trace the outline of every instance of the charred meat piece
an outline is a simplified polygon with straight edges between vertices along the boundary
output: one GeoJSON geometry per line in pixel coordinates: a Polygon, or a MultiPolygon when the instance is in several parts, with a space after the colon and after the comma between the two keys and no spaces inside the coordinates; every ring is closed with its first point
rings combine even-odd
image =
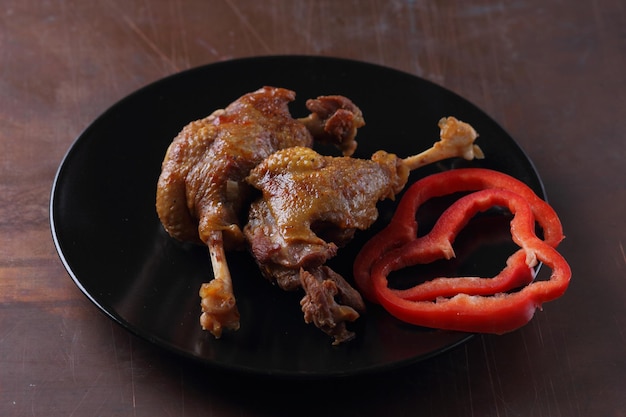
{"type": "Polygon", "coordinates": [[[281,88],[265,87],[241,97],[223,109],[217,110],[206,118],[192,122],[184,127],[169,147],[165,156],[157,186],[156,207],[159,218],[166,231],[176,239],[208,245],[214,272],[213,281],[203,285],[200,291],[202,311],[201,325],[219,338],[223,328],[238,329],[239,319],[229,271],[225,257],[225,250],[242,248],[244,241],[240,220],[245,217],[248,209],[250,187],[244,180],[256,165],[278,150],[295,146],[311,147],[315,140],[334,144],[346,155],[350,155],[356,147],[355,137],[357,129],[364,124],[361,112],[350,100],[341,96],[323,96],[308,101],[307,106],[314,113],[300,120],[292,118],[287,105],[295,99],[295,92],[281,88]]]}

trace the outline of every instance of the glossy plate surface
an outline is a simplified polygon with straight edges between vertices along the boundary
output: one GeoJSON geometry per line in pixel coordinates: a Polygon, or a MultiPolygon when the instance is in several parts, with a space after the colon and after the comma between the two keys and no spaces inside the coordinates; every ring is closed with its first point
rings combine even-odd
{"type": "MultiPolygon", "coordinates": [[[[413,172],[411,181],[428,174],[457,165],[485,167],[503,171],[528,183],[540,196],[544,196],[542,184],[531,162],[512,138],[487,115],[468,101],[441,87],[414,76],[376,65],[331,58],[296,56],[281,56],[243,59],[214,64],[179,73],[152,84],[123,99],[94,121],[74,142],[58,170],[51,196],[51,227],[57,250],[72,279],[91,301],[108,316],[139,337],[178,354],[221,369],[252,374],[302,378],[354,375],[396,368],[434,356],[466,341],[472,335],[418,328],[402,324],[375,306],[369,306],[369,311],[351,328],[357,332],[356,340],[334,348],[325,334],[303,322],[299,304],[302,293],[286,293],[264,281],[248,253],[228,254],[241,316],[241,329],[216,340],[199,328],[199,285],[212,277],[207,249],[176,243],[164,232],[157,217],[154,204],[157,178],[167,146],[184,125],[227,105],[241,95],[267,84],[293,89],[298,95],[291,107],[293,117],[305,116],[304,100],[326,94],[342,94],[352,99],[363,111],[367,125],[359,131],[357,156],[367,158],[379,148],[405,157],[430,147],[438,138],[437,120],[449,114],[473,125],[480,134],[478,143],[488,158],[479,162],[448,161],[413,172]]],[[[445,265],[434,265],[429,273],[494,275],[504,266],[505,259],[515,248],[508,237],[506,215],[477,220],[458,241],[469,253],[445,265]]],[[[360,246],[392,216],[394,202],[380,203],[380,219],[370,231],[361,233],[330,264],[350,280],[352,261],[360,246]]]]}

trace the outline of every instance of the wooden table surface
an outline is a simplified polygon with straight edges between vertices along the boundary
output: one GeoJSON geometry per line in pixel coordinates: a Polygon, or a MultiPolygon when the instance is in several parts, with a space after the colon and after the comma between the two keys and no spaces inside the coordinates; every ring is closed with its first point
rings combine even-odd
{"type": "Polygon", "coordinates": [[[626,187],[625,183],[626,81],[626,7],[621,0],[547,2],[538,0],[500,1],[349,0],[290,1],[286,0],[144,1],[112,0],[105,2],[4,0],[0,12],[0,416],[290,416],[294,415],[401,416],[626,416],[626,187]],[[320,55],[356,59],[405,71],[442,85],[475,103],[504,127],[532,159],[545,184],[550,201],[561,217],[567,237],[560,248],[573,270],[572,284],[563,298],[547,304],[526,327],[509,334],[478,336],[456,349],[403,370],[347,381],[281,382],[210,372],[133,336],[99,312],[70,279],[54,249],[49,220],[50,191],[57,168],[73,140],[110,105],[144,85],[187,68],[241,57],[286,54],[320,55]]]}

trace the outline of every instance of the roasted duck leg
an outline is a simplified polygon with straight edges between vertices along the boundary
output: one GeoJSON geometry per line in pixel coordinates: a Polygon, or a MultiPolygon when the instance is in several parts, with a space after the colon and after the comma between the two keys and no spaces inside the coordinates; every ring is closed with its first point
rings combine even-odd
{"type": "Polygon", "coordinates": [[[334,144],[346,155],[351,155],[356,146],[355,137],[357,129],[364,124],[361,112],[349,99],[341,96],[324,96],[307,101],[306,106],[313,114],[299,120],[292,118],[287,105],[295,99],[295,92],[281,88],[265,87],[241,97],[223,109],[217,110],[206,118],[192,122],[184,127],[168,148],[157,187],[156,210],[165,230],[176,239],[204,244],[209,248],[215,279],[200,289],[202,312],[201,325],[219,338],[223,328],[239,328],[239,318],[225,255],[226,250],[244,247],[244,239],[239,220],[247,214],[250,186],[244,181],[251,169],[277,150],[295,146],[310,147],[315,140],[334,144]]]}
{"type": "Polygon", "coordinates": [[[439,122],[441,139],[429,149],[417,155],[403,159],[383,151],[376,152],[370,160],[342,157],[322,156],[309,148],[294,147],[277,151],[253,169],[247,179],[248,183],[262,192],[262,197],[252,203],[247,224],[244,230],[251,251],[263,274],[285,290],[303,288],[306,293],[301,303],[306,322],[311,322],[334,338],[334,345],[349,340],[355,335],[346,329],[346,322],[354,321],[365,308],[360,295],[339,275],[323,264],[336,255],[338,248],[348,243],[357,230],[368,229],[378,217],[377,203],[381,200],[394,197],[406,184],[410,171],[430,163],[454,157],[469,159],[484,157],[480,148],[474,144],[477,134],[471,126],[450,116],[439,122]]]}

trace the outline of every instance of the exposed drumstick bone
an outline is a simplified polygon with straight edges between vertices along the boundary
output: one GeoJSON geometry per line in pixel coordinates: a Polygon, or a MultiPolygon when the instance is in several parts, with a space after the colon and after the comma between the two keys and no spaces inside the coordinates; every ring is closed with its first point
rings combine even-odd
{"type": "Polygon", "coordinates": [[[222,230],[212,231],[208,241],[208,246],[214,274],[214,278],[210,282],[202,284],[199,293],[201,301],[202,314],[200,318],[200,322],[203,329],[209,331],[217,338],[221,337],[223,328],[237,330],[240,328],[239,315],[233,290],[231,275],[227,264],[223,241],[222,230]]]}
{"type": "Polygon", "coordinates": [[[434,143],[432,147],[416,155],[405,158],[403,161],[406,167],[411,171],[426,165],[449,158],[457,157],[461,157],[467,160],[478,159],[483,159],[484,155],[479,146],[474,144],[474,142],[478,135],[474,128],[468,124],[460,121],[453,117],[441,118],[438,124],[440,128],[440,141],[434,143]]]}

